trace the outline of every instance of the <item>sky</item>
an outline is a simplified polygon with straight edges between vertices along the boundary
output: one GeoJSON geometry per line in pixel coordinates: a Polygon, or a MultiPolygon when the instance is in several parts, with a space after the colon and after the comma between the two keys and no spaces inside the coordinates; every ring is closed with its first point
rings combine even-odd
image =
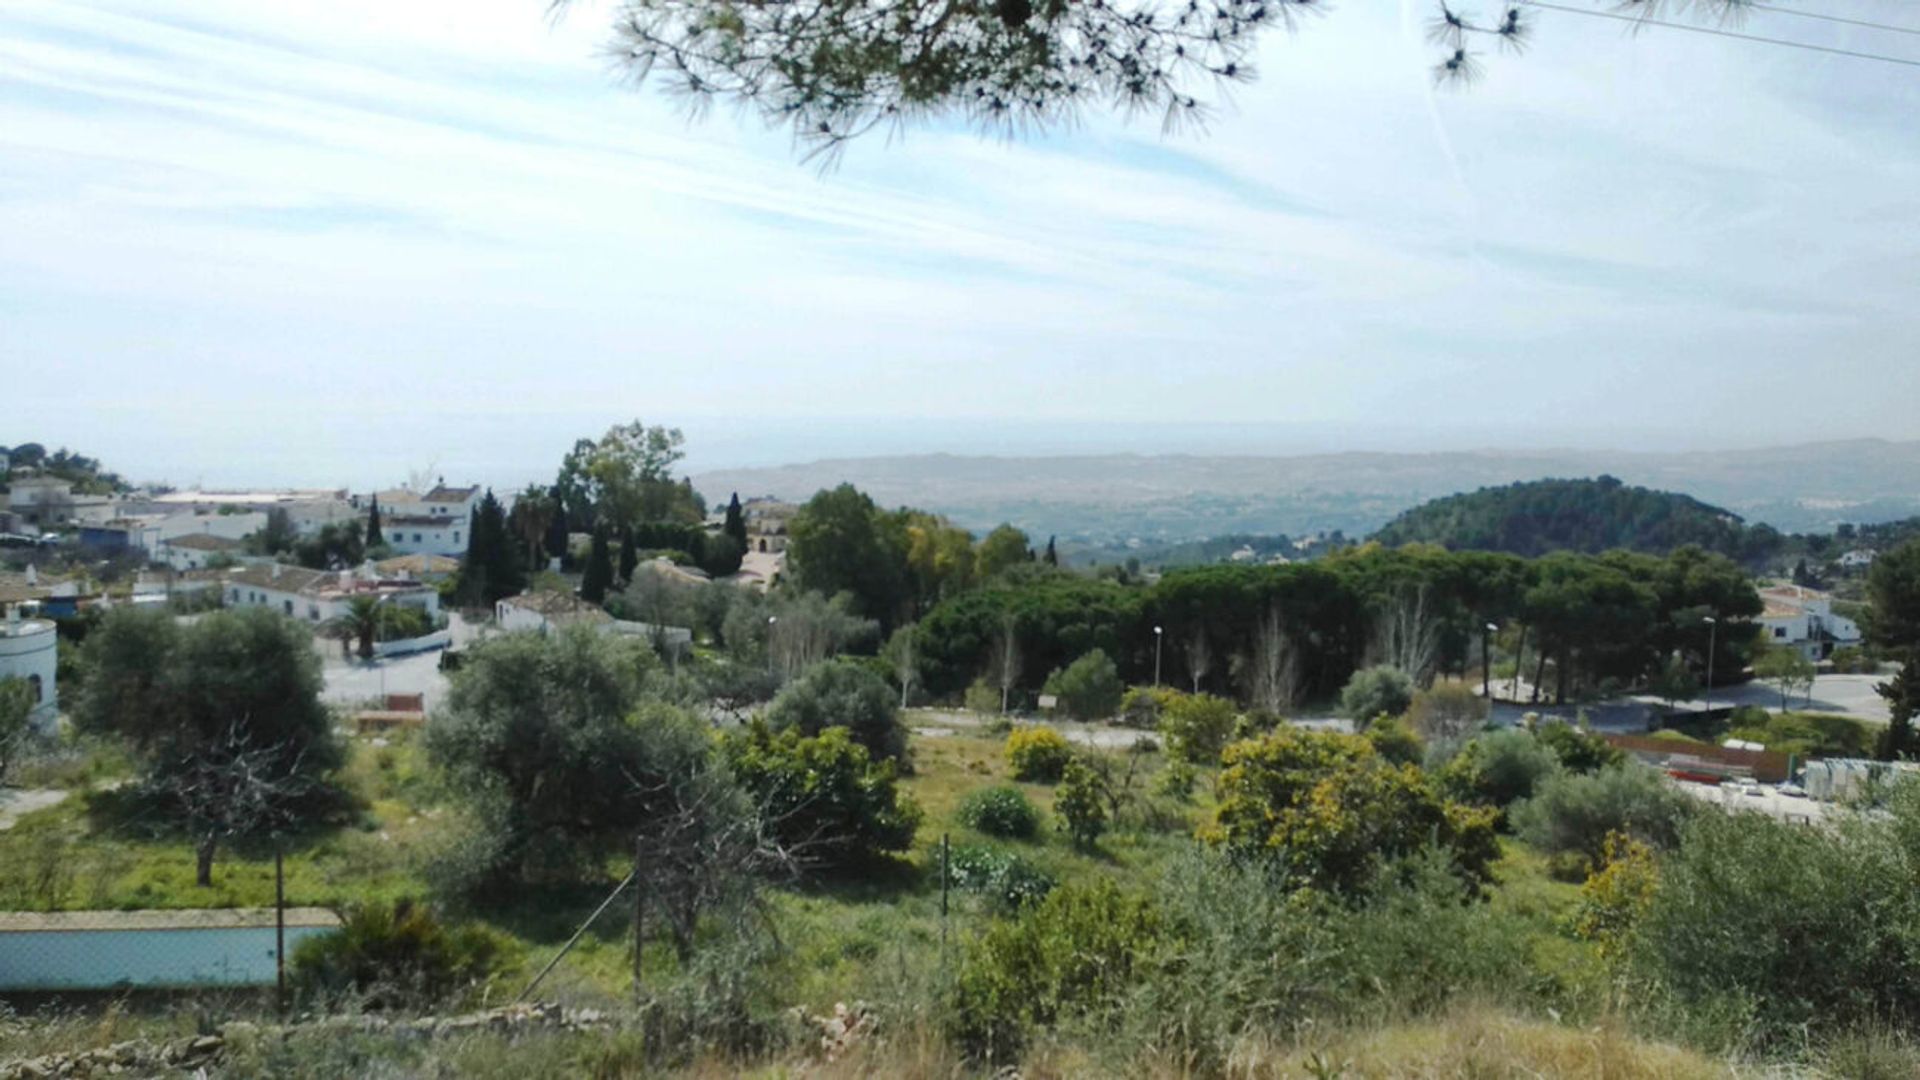
{"type": "MultiPolygon", "coordinates": [[[[549,474],[570,442],[632,417],[686,428],[693,469],[874,453],[1186,452],[1573,446],[1655,449],[1769,445],[1861,436],[1920,438],[1920,69],[1541,12],[1537,44],[1523,57],[1489,56],[1484,80],[1466,90],[1432,88],[1427,0],[1351,2],[1262,42],[1256,81],[1230,90],[1203,132],[1164,135],[1154,121],[1090,112],[1072,129],[1006,140],[943,123],[856,143],[830,172],[802,163],[786,134],[725,106],[696,119],[654,87],[632,87],[604,58],[606,10],[585,4],[554,21],[544,0],[13,0],[0,7],[0,441],[74,445],[134,478],[186,483],[373,486],[425,469],[506,486],[549,474]]],[[[1744,31],[1920,59],[1920,39],[1761,11],[1744,31]]],[[[1830,0],[1818,11],[1920,27],[1911,0],[1830,0]]]]}

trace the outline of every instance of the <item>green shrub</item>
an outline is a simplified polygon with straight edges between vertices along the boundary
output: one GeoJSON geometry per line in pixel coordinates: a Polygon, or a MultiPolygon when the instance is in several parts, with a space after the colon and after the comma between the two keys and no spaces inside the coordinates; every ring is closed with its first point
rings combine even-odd
{"type": "Polygon", "coordinates": [[[1151,789],[1152,794],[1175,799],[1184,802],[1191,798],[1197,778],[1197,770],[1191,764],[1181,761],[1171,761],[1155,776],[1151,789]]]}
{"type": "Polygon", "coordinates": [[[967,709],[974,712],[986,714],[998,714],[1001,710],[1002,695],[999,689],[989,684],[983,679],[976,679],[973,683],[969,684],[964,693],[963,705],[967,709]]]}
{"type": "Polygon", "coordinates": [[[1072,758],[1072,749],[1066,738],[1053,728],[1044,726],[1017,727],[1008,736],[1004,749],[1015,780],[1037,782],[1058,782],[1072,758]]]}
{"type": "Polygon", "coordinates": [[[1544,779],[1533,797],[1516,804],[1509,813],[1517,833],[1529,843],[1549,853],[1576,852],[1597,863],[1601,857],[1608,834],[1618,832],[1661,848],[1674,846],[1686,821],[1695,815],[1699,805],[1689,796],[1675,788],[1657,771],[1633,763],[1587,775],[1560,773],[1544,779]]]}
{"type": "Polygon", "coordinates": [[[352,993],[365,1008],[412,1008],[444,1002],[481,984],[495,971],[506,946],[497,934],[477,925],[448,926],[440,922],[428,907],[403,900],[388,904],[376,902],[352,906],[344,912],[339,933],[309,937],[293,952],[291,973],[297,990],[333,998],[352,993]]]}
{"type": "Polygon", "coordinates": [[[1061,886],[1017,919],[998,921],[968,946],[952,991],[951,1034],[970,1056],[990,1062],[1012,1062],[1032,1030],[1111,1009],[1130,988],[1137,970],[1156,964],[1163,941],[1163,924],[1152,902],[1146,897],[1124,893],[1108,879],[1061,886]]]}
{"type": "Polygon", "coordinates": [[[906,760],[908,733],[898,714],[895,695],[884,677],[855,660],[843,658],[817,664],[779,694],[766,711],[766,724],[774,731],[794,730],[805,736],[815,736],[832,727],[843,728],[876,759],[906,760]]]}
{"type": "Polygon", "coordinates": [[[1169,755],[1194,764],[1210,764],[1218,761],[1220,753],[1234,732],[1237,710],[1231,701],[1210,694],[1177,695],[1166,702],[1160,717],[1159,730],[1165,739],[1169,755]]]}
{"type": "Polygon", "coordinates": [[[1096,648],[1078,658],[1066,667],[1049,674],[1042,691],[1057,697],[1061,710],[1071,717],[1082,720],[1094,720],[1113,716],[1120,707],[1124,687],[1115,664],[1104,651],[1096,648]]]}
{"type": "Polygon", "coordinates": [[[952,849],[949,860],[949,880],[955,890],[984,895],[995,908],[1010,913],[1042,899],[1055,887],[1055,880],[1049,873],[1018,853],[985,846],[963,846],[952,849]]]}
{"type": "Polygon", "coordinates": [[[1260,739],[1239,742],[1226,749],[1218,785],[1221,799],[1212,824],[1200,832],[1203,840],[1237,853],[1272,857],[1300,885],[1349,895],[1364,887],[1382,861],[1408,855],[1434,844],[1446,849],[1466,879],[1484,883],[1497,852],[1493,811],[1450,802],[1439,796],[1419,767],[1387,763],[1364,737],[1283,728],[1260,739]]]}
{"type": "Polygon", "coordinates": [[[1484,734],[1462,746],[1437,772],[1441,785],[1453,798],[1481,805],[1503,808],[1531,796],[1542,781],[1560,771],[1560,758],[1525,730],[1510,729],[1484,734]]]}
{"type": "Polygon", "coordinates": [[[1144,730],[1154,730],[1158,728],[1162,714],[1168,703],[1180,696],[1180,691],[1167,687],[1136,686],[1128,689],[1123,697],[1116,721],[1124,726],[1144,730]]]}
{"type": "Polygon", "coordinates": [[[1107,828],[1107,815],[1099,779],[1090,767],[1078,762],[1071,762],[1066,769],[1062,782],[1056,794],[1055,811],[1061,820],[1061,824],[1075,846],[1082,849],[1091,849],[1107,828]]]}
{"type": "Polygon", "coordinates": [[[1671,992],[1654,1006],[1743,1018],[1739,1033],[1763,1045],[1797,1045],[1809,1034],[1839,1033],[1885,1023],[1910,1032],[1920,1028],[1920,947],[1920,893],[1913,888],[1913,854],[1920,831],[1920,789],[1907,783],[1895,789],[1885,814],[1851,817],[1825,829],[1806,829],[1753,814],[1700,813],[1658,865],[1658,885],[1633,931],[1633,966],[1648,985],[1671,992]]]}
{"type": "Polygon", "coordinates": [[[1856,646],[1843,646],[1834,650],[1830,658],[1833,670],[1838,673],[1876,674],[1879,670],[1878,661],[1869,653],[1856,646]]]}
{"type": "MultiPolygon", "coordinates": [[[[1415,694],[1407,707],[1407,717],[1414,730],[1428,740],[1458,739],[1477,731],[1484,727],[1488,714],[1488,703],[1462,682],[1437,683],[1415,694]]],[[[1397,715],[1383,704],[1380,711],[1388,715],[1397,715]]]]}
{"type": "Polygon", "coordinates": [[[860,863],[885,852],[905,851],[910,845],[922,815],[919,807],[898,787],[893,761],[875,761],[846,728],[832,727],[814,737],[803,737],[797,729],[775,734],[756,724],[745,733],[729,737],[723,745],[734,776],[760,808],[777,835],[810,858],[831,866],[860,863]]]}
{"type": "Polygon", "coordinates": [[[1874,732],[1861,722],[1850,717],[1836,715],[1801,713],[1774,714],[1757,709],[1758,716],[1745,715],[1743,710],[1736,713],[1727,736],[1761,743],[1769,750],[1805,757],[1865,757],[1874,753],[1874,732]]]}
{"type": "Polygon", "coordinates": [[[1039,825],[1039,811],[1018,788],[1003,785],[978,789],[966,796],[958,808],[958,818],[963,824],[987,835],[1005,838],[1029,839],[1036,835],[1039,825]]]}
{"type": "Polygon", "coordinates": [[[1563,722],[1551,721],[1536,725],[1532,735],[1542,745],[1551,751],[1566,770],[1576,773],[1593,773],[1605,768],[1621,765],[1625,760],[1625,754],[1605,741],[1600,735],[1563,722]]]}
{"type": "Polygon", "coordinates": [[[1377,666],[1355,671],[1340,694],[1339,713],[1357,724],[1366,724],[1381,715],[1399,716],[1407,712],[1413,701],[1414,689],[1412,681],[1405,673],[1389,666],[1377,666]]]}
{"type": "Polygon", "coordinates": [[[1389,717],[1382,719],[1377,719],[1366,728],[1365,736],[1382,758],[1393,764],[1418,764],[1422,762],[1425,752],[1420,738],[1410,724],[1398,718],[1389,717]]]}

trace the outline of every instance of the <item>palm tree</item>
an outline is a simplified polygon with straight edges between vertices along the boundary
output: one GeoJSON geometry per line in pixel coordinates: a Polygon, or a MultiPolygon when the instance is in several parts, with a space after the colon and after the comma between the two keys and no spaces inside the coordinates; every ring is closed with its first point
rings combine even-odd
{"type": "Polygon", "coordinates": [[[344,642],[354,641],[358,643],[357,653],[362,660],[370,660],[373,656],[373,647],[379,621],[379,598],[364,595],[350,598],[345,612],[330,622],[331,634],[344,642]]]}
{"type": "Polygon", "coordinates": [[[548,530],[557,512],[557,503],[550,491],[535,484],[531,484],[516,496],[508,518],[509,529],[527,546],[529,573],[545,567],[548,561],[540,556],[548,530]]]}

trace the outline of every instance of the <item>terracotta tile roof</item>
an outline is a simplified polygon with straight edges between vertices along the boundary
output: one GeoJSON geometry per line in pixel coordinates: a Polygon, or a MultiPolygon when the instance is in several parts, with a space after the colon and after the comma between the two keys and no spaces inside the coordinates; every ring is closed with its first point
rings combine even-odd
{"type": "Polygon", "coordinates": [[[502,603],[541,615],[550,623],[557,625],[573,622],[611,622],[611,617],[604,609],[575,595],[552,590],[542,590],[507,598],[502,603]]]}
{"type": "Polygon", "coordinates": [[[459,570],[460,560],[450,557],[423,553],[393,557],[376,563],[374,568],[383,574],[399,574],[403,573],[420,574],[436,573],[445,574],[459,570]]]}
{"type": "Polygon", "coordinates": [[[286,593],[301,593],[318,587],[325,579],[337,576],[333,572],[313,570],[295,566],[268,564],[255,564],[228,571],[226,581],[286,593]]]}
{"type": "Polygon", "coordinates": [[[420,501],[432,503],[462,503],[477,496],[480,490],[477,485],[457,488],[438,485],[422,497],[420,501]]]}

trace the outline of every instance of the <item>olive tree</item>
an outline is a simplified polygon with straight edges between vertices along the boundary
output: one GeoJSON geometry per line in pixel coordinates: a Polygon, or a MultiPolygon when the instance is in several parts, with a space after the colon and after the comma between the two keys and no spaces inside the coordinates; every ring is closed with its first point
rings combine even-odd
{"type": "Polygon", "coordinates": [[[263,608],[212,612],[185,626],[164,612],[127,608],[111,612],[87,638],[82,657],[87,673],[74,717],[79,730],[122,738],[140,762],[140,795],[169,823],[184,827],[196,844],[196,883],[209,887],[218,843],[288,828],[323,804],[331,792],[329,777],[345,756],[320,697],[320,662],[307,626],[263,608]]]}

